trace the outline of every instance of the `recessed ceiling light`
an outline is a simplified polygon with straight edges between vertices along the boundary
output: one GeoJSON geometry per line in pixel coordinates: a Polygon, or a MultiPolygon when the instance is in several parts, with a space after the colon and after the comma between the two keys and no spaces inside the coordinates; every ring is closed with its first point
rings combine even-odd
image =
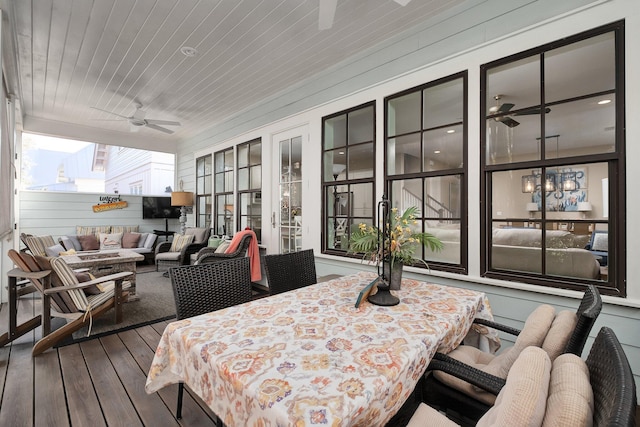
{"type": "Polygon", "coordinates": [[[184,55],[188,57],[193,57],[197,55],[198,51],[194,48],[186,46],[184,46],[180,48],[180,52],[184,55]]]}
{"type": "Polygon", "coordinates": [[[605,99],[600,101],[599,100],[598,105],[603,105],[607,104],[611,102],[611,99],[605,99]]]}
{"type": "Polygon", "coordinates": [[[435,149],[434,154],[439,154],[442,152],[440,150],[436,150],[435,149]]]}
{"type": "Polygon", "coordinates": [[[454,129],[450,129],[446,131],[448,132],[446,133],[450,134],[455,133],[455,130],[454,129]]]}
{"type": "Polygon", "coordinates": [[[346,153],[343,151],[339,151],[338,153],[339,155],[343,155],[346,153]]]}

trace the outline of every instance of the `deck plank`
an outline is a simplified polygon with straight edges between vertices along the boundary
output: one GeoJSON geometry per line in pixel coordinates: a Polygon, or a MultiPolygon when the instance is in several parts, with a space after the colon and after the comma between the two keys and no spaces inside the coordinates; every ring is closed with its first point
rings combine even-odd
{"type": "Polygon", "coordinates": [[[105,419],[108,425],[125,425],[131,427],[139,425],[143,425],[129,397],[103,347],[99,339],[94,339],[79,344],[83,354],[101,405],[105,419]]]}
{"type": "Polygon", "coordinates": [[[64,388],[57,351],[48,351],[37,357],[33,358],[34,362],[34,395],[35,408],[34,413],[35,425],[42,426],[56,426],[65,427],[70,426],[65,399],[64,388]]]}
{"type": "Polygon", "coordinates": [[[146,372],[143,371],[118,335],[110,335],[100,339],[109,358],[112,360],[115,370],[119,377],[144,425],[150,426],[161,425],[166,426],[178,424],[168,407],[164,406],[160,398],[157,394],[147,394],[144,389],[146,378],[146,372]]]}
{"type": "MultiPolygon", "coordinates": [[[[128,347],[141,368],[145,373],[145,383],[146,381],[146,374],[151,366],[156,347],[160,337],[156,329],[148,326],[136,330],[119,334],[127,347],[128,347]],[[145,347],[150,351],[139,351],[145,347]]],[[[180,421],[183,426],[215,426],[215,416],[211,410],[197,397],[192,397],[191,393],[188,392],[183,395],[183,409],[182,413],[183,417],[180,421]]],[[[162,400],[167,407],[175,414],[178,385],[171,385],[161,389],[156,393],[162,400]]]]}
{"type": "MultiPolygon", "coordinates": [[[[31,355],[32,343],[15,344],[15,342],[10,345],[7,361],[8,366],[6,378],[5,389],[0,407],[0,426],[29,426],[34,425],[33,414],[33,403],[34,399],[33,380],[33,363],[31,355]]],[[[32,331],[31,333],[25,335],[32,335],[32,331]]]]}
{"type": "Polygon", "coordinates": [[[78,344],[59,348],[58,351],[61,369],[64,380],[69,415],[72,426],[82,426],[89,425],[93,427],[101,427],[106,425],[98,397],[97,395],[83,355],[78,344]]]}

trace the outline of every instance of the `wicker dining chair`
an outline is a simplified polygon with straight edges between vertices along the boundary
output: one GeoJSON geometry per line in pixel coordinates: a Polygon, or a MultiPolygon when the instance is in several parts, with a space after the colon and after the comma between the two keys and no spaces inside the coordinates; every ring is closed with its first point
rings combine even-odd
{"type": "MultiPolygon", "coordinates": [[[[537,406],[533,404],[532,391],[535,387],[535,383],[547,376],[535,371],[535,366],[530,363],[517,367],[514,362],[514,368],[521,372],[510,372],[505,387],[500,391],[504,399],[497,399],[495,406],[480,419],[477,425],[505,426],[514,427],[532,425],[532,417],[543,415],[543,425],[592,425],[588,422],[591,416],[594,427],[631,427],[636,425],[636,407],[637,403],[636,390],[633,374],[623,348],[612,329],[603,326],[597,335],[586,360],[582,362],[576,354],[564,354],[553,361],[548,390],[544,412],[539,410],[528,414],[521,412],[529,408],[543,408],[544,402],[539,400],[537,406]],[[519,391],[509,390],[508,384],[524,373],[528,378],[519,391]],[[511,405],[503,418],[497,415],[505,405],[505,401],[511,401],[511,405]],[[593,395],[588,391],[584,387],[590,387],[593,395]],[[583,370],[585,365],[589,375],[583,370]]],[[[446,426],[457,425],[435,409],[422,403],[415,412],[407,427],[446,426]]],[[[535,349],[541,355],[548,357],[542,349],[535,349]]],[[[531,347],[522,352],[530,351],[531,347]]]]}
{"type": "Polygon", "coordinates": [[[311,285],[317,283],[314,254],[312,249],[282,254],[268,255],[264,257],[265,270],[270,294],[273,295],[311,285]]]}
{"type": "MultiPolygon", "coordinates": [[[[555,326],[555,319],[541,347],[547,351],[553,361],[560,353],[572,353],[580,357],[590,332],[602,308],[602,300],[596,287],[592,285],[587,285],[584,295],[576,311],[574,320],[575,324],[571,323],[572,330],[564,331],[555,351],[551,351],[547,346],[555,326]]],[[[424,380],[424,398],[427,403],[444,411],[453,411],[472,423],[478,420],[492,406],[489,402],[479,400],[479,394],[473,395],[468,394],[468,385],[464,391],[443,382],[436,375],[430,374],[424,380]]],[[[486,391],[495,396],[504,384],[504,380],[489,380],[482,374],[476,375],[479,370],[448,355],[436,353],[427,370],[432,372],[439,371],[444,372],[466,381],[475,387],[486,391]]],[[[521,330],[483,319],[475,319],[474,323],[497,329],[501,331],[518,337],[521,330]]],[[[571,313],[566,310],[556,315],[556,319],[571,313]]]]}
{"type": "MultiPolygon", "coordinates": [[[[175,267],[169,270],[175,300],[177,320],[195,316],[251,301],[252,296],[249,257],[225,260],[215,263],[210,263],[198,265],[175,267]]],[[[181,414],[184,385],[181,381],[179,384],[176,416],[180,420],[181,414]]]]}

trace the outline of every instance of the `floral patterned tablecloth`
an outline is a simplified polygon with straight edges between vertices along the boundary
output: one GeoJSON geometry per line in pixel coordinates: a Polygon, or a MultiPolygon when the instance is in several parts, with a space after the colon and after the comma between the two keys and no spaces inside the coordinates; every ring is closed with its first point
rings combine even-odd
{"type": "Polygon", "coordinates": [[[404,279],[401,290],[392,292],[402,300],[399,305],[389,307],[375,306],[366,301],[357,310],[354,306],[358,293],[377,276],[372,273],[363,272],[199,316],[170,323],[163,333],[147,378],[146,391],[152,393],[169,384],[184,381],[229,426],[383,426],[399,409],[411,393],[436,350],[447,352],[458,346],[467,333],[475,316],[493,320],[486,296],[480,292],[404,279]]]}

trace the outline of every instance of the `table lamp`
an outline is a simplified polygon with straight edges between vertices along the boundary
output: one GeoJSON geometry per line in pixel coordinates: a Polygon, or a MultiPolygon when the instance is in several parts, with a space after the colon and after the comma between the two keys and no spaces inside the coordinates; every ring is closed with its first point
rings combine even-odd
{"type": "Polygon", "coordinates": [[[179,221],[181,225],[180,228],[180,234],[184,235],[186,227],[186,206],[193,206],[193,192],[177,191],[171,192],[171,206],[179,206],[181,215],[180,216],[179,221]]]}
{"type": "Polygon", "coordinates": [[[582,213],[582,218],[585,219],[586,217],[586,212],[590,212],[592,210],[592,206],[590,202],[578,202],[577,206],[577,210],[582,213]]]}

